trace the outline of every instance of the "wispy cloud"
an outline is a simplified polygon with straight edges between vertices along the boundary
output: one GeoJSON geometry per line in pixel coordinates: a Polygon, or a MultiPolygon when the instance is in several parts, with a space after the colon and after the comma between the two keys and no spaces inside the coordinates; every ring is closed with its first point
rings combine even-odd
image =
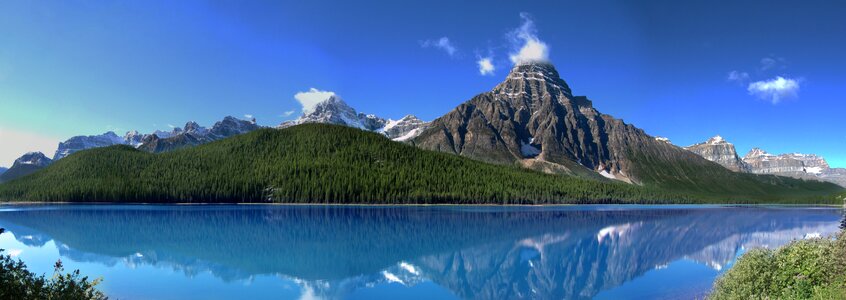
{"type": "Polygon", "coordinates": [[[727,80],[729,81],[736,82],[742,84],[746,83],[749,80],[750,76],[747,72],[737,71],[735,70],[728,73],[727,80]]]}
{"type": "Polygon", "coordinates": [[[761,59],[760,64],[760,71],[765,72],[765,71],[778,69],[786,67],[786,60],[782,57],[773,56],[769,56],[761,59]]]}
{"type": "Polygon", "coordinates": [[[250,120],[248,119],[252,119],[255,117],[251,114],[245,114],[243,115],[246,119],[250,120]]]}
{"type": "Polygon", "coordinates": [[[531,17],[528,13],[523,12],[520,15],[523,21],[522,25],[518,28],[509,33],[509,37],[512,42],[512,46],[516,50],[510,54],[511,61],[515,64],[538,62],[544,62],[548,61],[548,56],[549,48],[547,44],[540,40],[537,36],[537,30],[531,17]]]}
{"type": "Polygon", "coordinates": [[[177,127],[171,124],[167,124],[168,127],[172,128],[176,128],[177,127]]]}
{"type": "Polygon", "coordinates": [[[295,113],[295,111],[293,110],[289,110],[291,111],[287,111],[282,114],[283,117],[289,117],[295,113]]]}
{"type": "Polygon", "coordinates": [[[798,97],[801,79],[786,78],[779,76],[772,79],[753,82],[749,84],[747,90],[749,94],[772,103],[777,104],[784,100],[798,97]]]}
{"type": "Polygon", "coordinates": [[[484,58],[480,58],[477,62],[479,69],[480,74],[483,75],[493,75],[495,70],[495,67],[492,62],[492,57],[482,57],[484,58]]]}
{"type": "Polygon", "coordinates": [[[440,49],[446,52],[449,56],[453,56],[457,53],[457,49],[451,42],[448,37],[443,37],[433,40],[425,40],[420,42],[422,48],[435,48],[440,49]]]}
{"type": "Polygon", "coordinates": [[[294,98],[301,104],[303,113],[307,114],[313,112],[315,107],[317,104],[326,100],[335,95],[335,93],[331,91],[324,91],[314,88],[310,88],[309,91],[303,92],[299,92],[295,94],[294,98]]]}

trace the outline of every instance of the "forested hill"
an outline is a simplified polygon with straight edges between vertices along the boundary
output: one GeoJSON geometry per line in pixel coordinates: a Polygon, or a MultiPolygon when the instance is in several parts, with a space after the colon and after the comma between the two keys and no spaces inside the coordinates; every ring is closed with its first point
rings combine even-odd
{"type": "Polygon", "coordinates": [[[306,124],[284,129],[264,129],[195,147],[157,154],[143,152],[127,146],[115,146],[78,152],[36,173],[0,185],[0,201],[203,202],[352,203],[373,203],[394,204],[417,203],[494,204],[606,203],[777,202],[835,202],[832,194],[840,190],[835,185],[797,180],[780,180],[776,183],[752,182],[731,194],[678,190],[670,192],[657,186],[641,186],[556,175],[549,175],[515,167],[489,164],[454,155],[423,150],[390,140],[378,134],[341,126],[318,124],[306,124]]]}

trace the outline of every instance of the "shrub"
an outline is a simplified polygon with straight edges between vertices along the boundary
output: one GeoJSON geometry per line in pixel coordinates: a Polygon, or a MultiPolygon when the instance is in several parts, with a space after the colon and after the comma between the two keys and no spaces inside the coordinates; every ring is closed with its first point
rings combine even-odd
{"type": "Polygon", "coordinates": [[[837,239],[815,239],[795,241],[776,250],[754,249],[740,257],[735,265],[716,281],[710,299],[846,299],[846,234],[842,233],[837,239]]]}
{"type": "Polygon", "coordinates": [[[25,264],[19,260],[14,260],[8,255],[0,255],[0,299],[18,299],[22,300],[51,299],[83,300],[92,299],[108,299],[103,293],[95,288],[102,280],[98,279],[90,280],[86,277],[81,276],[79,270],[64,274],[64,268],[60,260],[55,264],[53,276],[49,279],[42,275],[38,276],[27,269],[25,264]]]}

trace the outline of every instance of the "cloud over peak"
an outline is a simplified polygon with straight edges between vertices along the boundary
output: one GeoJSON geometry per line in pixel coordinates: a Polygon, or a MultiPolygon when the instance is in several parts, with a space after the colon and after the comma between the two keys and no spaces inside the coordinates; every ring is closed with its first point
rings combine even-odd
{"type": "Polygon", "coordinates": [[[775,104],[787,99],[798,97],[798,93],[800,89],[800,79],[785,78],[780,76],[778,76],[772,79],[753,82],[749,84],[747,90],[749,94],[757,97],[763,100],[769,101],[775,104]]]}
{"type": "Polygon", "coordinates": [[[323,91],[315,88],[311,88],[306,92],[300,92],[296,93],[294,97],[302,106],[302,110],[304,114],[307,114],[313,112],[316,105],[326,100],[335,95],[335,93],[330,91],[323,91]]]}
{"type": "Polygon", "coordinates": [[[435,40],[429,40],[421,41],[421,46],[424,48],[431,48],[429,47],[440,49],[446,52],[449,56],[453,56],[457,53],[457,48],[451,43],[448,37],[442,37],[435,40]]]}
{"type": "Polygon", "coordinates": [[[509,37],[515,49],[509,56],[511,61],[515,64],[520,64],[536,62],[548,62],[548,56],[549,48],[547,44],[540,40],[537,36],[537,30],[531,17],[528,13],[522,12],[520,16],[524,22],[520,27],[509,33],[509,37]]]}

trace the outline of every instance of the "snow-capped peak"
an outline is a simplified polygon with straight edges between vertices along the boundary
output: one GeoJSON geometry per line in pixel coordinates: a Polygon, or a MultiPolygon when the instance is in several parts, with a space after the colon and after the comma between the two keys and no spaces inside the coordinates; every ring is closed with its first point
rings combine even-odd
{"type": "Polygon", "coordinates": [[[726,143],[726,142],[722,136],[718,135],[716,135],[708,140],[707,143],[711,145],[715,145],[719,144],[726,143]]]}
{"type": "Polygon", "coordinates": [[[43,167],[49,165],[53,161],[41,152],[29,152],[14,161],[13,167],[23,165],[34,165],[39,167],[43,167]]]}

